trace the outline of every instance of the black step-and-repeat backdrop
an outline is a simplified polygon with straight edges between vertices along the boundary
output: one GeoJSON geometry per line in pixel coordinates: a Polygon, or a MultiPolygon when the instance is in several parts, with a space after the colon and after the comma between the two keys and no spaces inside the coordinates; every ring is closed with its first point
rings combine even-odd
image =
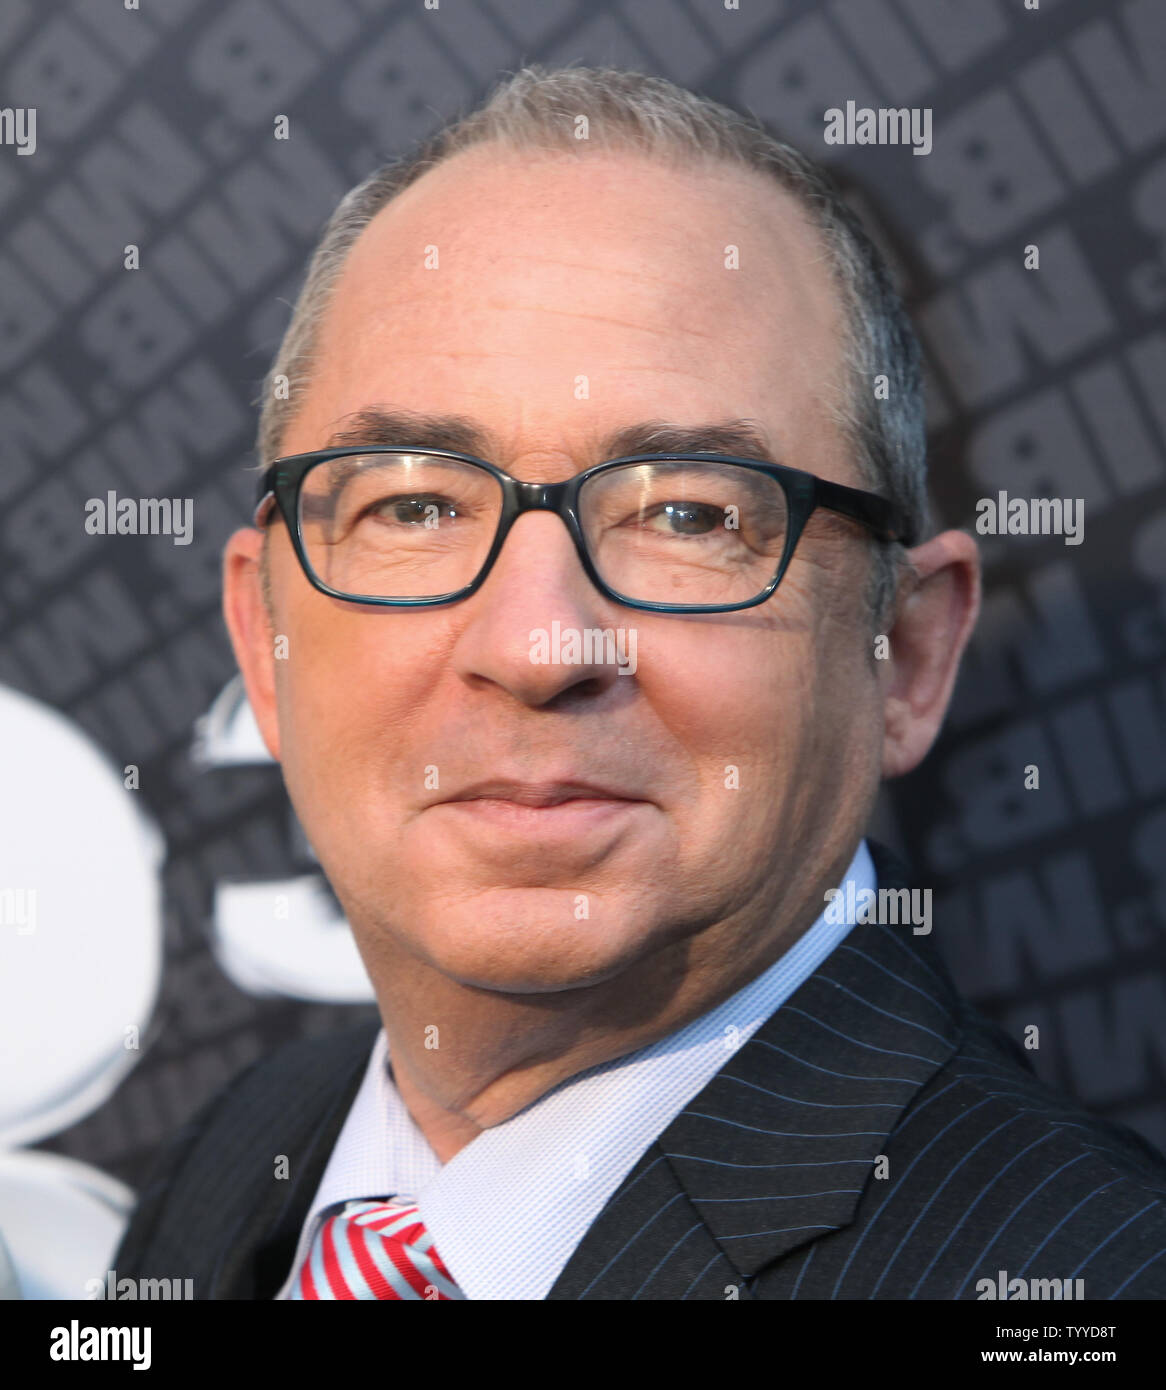
{"type": "Polygon", "coordinates": [[[1041,1076],[1166,1148],[1166,332],[1166,6],[1154,0],[331,0],[2,0],[0,17],[0,1222],[28,1295],[76,1293],[81,1275],[102,1270],[157,1147],[239,1068],[288,1039],[376,1016],[354,945],[250,718],[219,612],[222,542],[249,515],[257,394],[322,224],[346,189],[526,62],[608,64],[656,73],[755,114],[839,172],[895,267],[927,347],[936,518],[971,529],[1004,498],[1079,500],[1078,533],[982,535],[986,603],[944,734],[917,774],[887,786],[876,832],[910,856],[935,892],[935,936],[964,990],[1022,1042],[1041,1076]],[[926,111],[928,149],[827,141],[830,109],[926,111]],[[151,534],[117,533],[120,502],[173,499],[151,534]]]}

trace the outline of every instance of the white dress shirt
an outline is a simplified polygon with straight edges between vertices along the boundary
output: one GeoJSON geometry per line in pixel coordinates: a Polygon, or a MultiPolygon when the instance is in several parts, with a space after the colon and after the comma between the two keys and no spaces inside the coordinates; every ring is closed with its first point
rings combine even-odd
{"type": "MultiPolygon", "coordinates": [[[[363,1080],[330,1157],[303,1227],[294,1263],[277,1298],[286,1299],[318,1227],[322,1210],[337,1201],[396,1195],[412,1197],[446,1267],[468,1299],[544,1300],[588,1228],[646,1149],[752,1035],[846,937],[852,922],[826,922],[824,912],[784,955],[726,1001],[672,1033],[640,1049],[571,1077],[507,1120],[484,1131],[443,1165],[413,1121],[393,1082],[384,1028],[377,1035],[363,1080]]],[[[877,887],[874,865],[864,839],[839,887],[853,879],[856,892],[877,887]]]]}

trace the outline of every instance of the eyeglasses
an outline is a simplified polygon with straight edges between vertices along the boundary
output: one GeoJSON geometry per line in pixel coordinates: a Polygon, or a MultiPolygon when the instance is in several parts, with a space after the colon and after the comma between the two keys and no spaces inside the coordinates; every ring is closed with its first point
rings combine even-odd
{"type": "Polygon", "coordinates": [[[273,505],[279,509],[306,577],[322,593],[351,602],[402,607],[447,605],[469,596],[483,584],[518,515],[545,509],[563,518],[588,579],[610,600],[635,609],[664,612],[727,612],[759,605],[776,591],[810,515],[820,506],[862,524],[880,541],[913,544],[912,527],[903,510],[882,496],[828,481],[786,466],[714,453],[630,455],[598,464],[560,483],[523,482],[480,458],[441,449],[373,445],[363,449],[329,449],[279,459],[261,478],[253,524],[264,526],[273,505]]]}

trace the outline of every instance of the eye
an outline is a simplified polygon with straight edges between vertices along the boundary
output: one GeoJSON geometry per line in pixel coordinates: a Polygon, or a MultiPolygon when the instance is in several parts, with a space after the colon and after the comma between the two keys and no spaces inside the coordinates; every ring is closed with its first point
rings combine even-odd
{"type": "Polygon", "coordinates": [[[648,525],[651,521],[664,520],[665,526],[659,529],[671,534],[690,535],[704,535],[719,528],[724,519],[723,510],[707,504],[687,501],[661,503],[643,518],[645,529],[657,529],[648,525]]]}
{"type": "Polygon", "coordinates": [[[452,520],[459,515],[457,507],[450,499],[436,494],[401,494],[380,499],[366,510],[366,514],[404,526],[435,524],[452,520]]]}

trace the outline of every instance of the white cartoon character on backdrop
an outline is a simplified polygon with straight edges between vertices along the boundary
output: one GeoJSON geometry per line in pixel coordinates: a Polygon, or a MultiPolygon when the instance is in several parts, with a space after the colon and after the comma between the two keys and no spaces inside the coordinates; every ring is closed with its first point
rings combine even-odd
{"type": "MultiPolygon", "coordinates": [[[[0,767],[9,795],[0,799],[0,1158],[0,1298],[78,1299],[105,1277],[136,1197],[129,1187],[93,1165],[28,1147],[74,1125],[105,1103],[137,1063],[160,992],[162,965],[161,875],[166,845],[137,792],[128,791],[121,768],[65,715],[25,695],[0,686],[0,767]]],[[[318,871],[279,880],[216,883],[210,937],[216,961],[230,980],[249,994],[331,1003],[366,1003],[374,997],[346,922],[318,871]]],[[[196,726],[191,762],[202,771],[273,762],[258,734],[240,679],[233,679],[196,726]]]]}

